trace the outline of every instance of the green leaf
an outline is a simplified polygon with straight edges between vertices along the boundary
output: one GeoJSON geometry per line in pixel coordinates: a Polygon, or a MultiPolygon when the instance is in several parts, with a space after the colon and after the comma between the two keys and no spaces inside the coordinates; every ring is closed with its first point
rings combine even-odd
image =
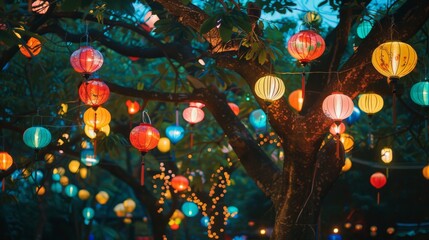
{"type": "Polygon", "coordinates": [[[218,16],[211,16],[203,22],[200,28],[200,33],[203,34],[207,33],[208,32],[217,25],[218,16]]]}
{"type": "Polygon", "coordinates": [[[227,42],[231,40],[232,32],[232,27],[227,24],[222,24],[219,29],[219,31],[221,38],[223,42],[227,42]]]}
{"type": "Polygon", "coordinates": [[[267,60],[267,53],[265,49],[261,49],[260,53],[259,51],[258,60],[259,64],[263,65],[267,60]]]}
{"type": "Polygon", "coordinates": [[[243,14],[242,14],[234,19],[237,21],[235,21],[240,28],[247,33],[249,33],[252,29],[250,22],[250,20],[247,15],[243,14]]]}

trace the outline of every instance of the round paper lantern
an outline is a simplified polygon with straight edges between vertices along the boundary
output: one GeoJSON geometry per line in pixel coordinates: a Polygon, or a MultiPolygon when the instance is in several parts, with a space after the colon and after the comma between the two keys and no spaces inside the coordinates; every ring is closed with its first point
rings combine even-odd
{"type": "Polygon", "coordinates": [[[52,192],[57,193],[61,193],[62,191],[62,185],[60,183],[56,182],[52,184],[51,187],[52,192]]]}
{"type": "Polygon", "coordinates": [[[191,106],[183,110],[183,112],[182,115],[185,120],[192,125],[202,121],[204,118],[204,111],[197,107],[193,107],[191,106]]]}
{"type": "Polygon", "coordinates": [[[45,154],[44,158],[47,163],[49,164],[53,163],[54,159],[55,161],[55,156],[53,154],[49,153],[48,153],[46,154],[45,154]]]}
{"type": "Polygon", "coordinates": [[[422,170],[422,173],[425,179],[429,180],[429,165],[425,166],[422,170]]]}
{"type": "Polygon", "coordinates": [[[359,118],[361,113],[359,108],[355,106],[354,106],[352,114],[347,118],[345,120],[347,124],[351,125],[355,123],[359,118]]]}
{"type": "Polygon", "coordinates": [[[61,176],[60,181],[59,181],[62,186],[67,186],[69,182],[69,178],[66,176],[61,176]]]}
{"type": "Polygon", "coordinates": [[[79,161],[75,160],[71,160],[68,166],[69,169],[71,173],[77,173],[79,171],[80,163],[79,161]]]}
{"type": "Polygon", "coordinates": [[[386,147],[381,150],[381,159],[383,162],[387,164],[391,162],[393,158],[393,150],[390,148],[386,147]]]}
{"type": "Polygon", "coordinates": [[[106,109],[102,107],[99,107],[95,110],[92,108],[87,109],[84,114],[83,119],[85,124],[97,130],[98,130],[105,126],[109,124],[111,120],[111,116],[110,112],[106,109]]]}
{"type": "Polygon", "coordinates": [[[101,68],[102,65],[104,61],[103,56],[99,51],[94,49],[90,46],[82,46],[77,50],[73,52],[70,58],[70,62],[75,71],[79,73],[83,73],[85,75],[89,75],[101,68]]]}
{"type": "Polygon", "coordinates": [[[114,208],[115,209],[113,209],[116,214],[117,217],[125,217],[126,213],[125,208],[123,203],[121,203],[117,204],[114,208]]]}
{"type": "Polygon", "coordinates": [[[340,141],[342,142],[344,149],[345,152],[347,153],[351,151],[353,149],[354,145],[354,139],[351,135],[344,133],[340,135],[340,141]]]}
{"type": "Polygon", "coordinates": [[[296,34],[291,37],[288,42],[288,51],[291,55],[293,57],[298,60],[301,64],[306,65],[311,61],[320,57],[323,53],[325,49],[325,42],[323,38],[313,30],[303,30],[296,34]]]}
{"type": "Polygon", "coordinates": [[[82,189],[78,191],[78,195],[79,199],[84,200],[82,201],[88,200],[90,196],[90,192],[89,191],[85,189],[82,189]]]}
{"type": "Polygon", "coordinates": [[[191,107],[203,108],[205,105],[205,104],[198,102],[190,102],[189,105],[191,107]]]}
{"type": "Polygon", "coordinates": [[[86,81],[81,84],[79,88],[79,96],[82,102],[86,104],[87,105],[94,107],[98,107],[99,106],[107,101],[110,95],[110,90],[108,86],[102,81],[99,79],[91,79],[93,80],[86,81]]]}
{"type": "Polygon", "coordinates": [[[46,190],[47,189],[43,186],[36,186],[35,190],[37,194],[37,195],[41,196],[45,194],[46,190]]]}
{"type": "Polygon", "coordinates": [[[406,75],[412,71],[415,67],[417,63],[417,54],[415,50],[409,45],[405,43],[396,41],[387,42],[380,45],[375,49],[372,55],[372,63],[376,70],[381,74],[389,78],[400,78],[406,75]]]}
{"type": "Polygon", "coordinates": [[[321,23],[322,19],[319,13],[318,13],[314,11],[308,11],[304,16],[303,21],[308,25],[319,25],[321,23]]]}
{"type": "MultiPolygon", "coordinates": [[[[93,139],[97,137],[97,134],[93,127],[87,126],[89,125],[85,125],[84,130],[85,134],[91,139],[93,139]]],[[[97,131],[102,132],[106,135],[104,136],[109,136],[110,132],[110,127],[110,126],[108,125],[104,126],[97,131]]]]}
{"type": "Polygon", "coordinates": [[[282,80],[279,78],[273,75],[268,75],[258,79],[255,85],[255,92],[257,96],[267,102],[272,102],[281,98],[283,95],[285,91],[285,86],[282,80]]]}
{"type": "Polygon", "coordinates": [[[83,217],[87,220],[91,220],[94,216],[95,212],[93,211],[95,210],[90,207],[87,207],[83,209],[82,212],[83,217]]]}
{"type": "Polygon", "coordinates": [[[420,82],[413,85],[410,91],[411,98],[413,102],[419,105],[424,106],[429,106],[429,82],[427,81],[423,81],[425,82],[420,82]]]}
{"type": "Polygon", "coordinates": [[[81,162],[87,166],[94,166],[98,164],[99,162],[99,157],[94,153],[94,149],[90,148],[91,149],[83,149],[81,152],[81,162]]]}
{"type": "Polygon", "coordinates": [[[232,218],[236,218],[238,216],[238,212],[239,212],[238,208],[234,206],[229,206],[227,209],[228,212],[232,218]]]}
{"type": "Polygon", "coordinates": [[[350,158],[347,157],[345,160],[344,165],[342,168],[342,172],[346,172],[350,170],[352,166],[352,160],[351,162],[350,158]]]}
{"type": "Polygon", "coordinates": [[[338,126],[336,123],[334,123],[332,124],[329,131],[330,131],[330,133],[334,136],[336,136],[344,133],[346,129],[345,124],[341,122],[338,126]]]}
{"type": "Polygon", "coordinates": [[[140,106],[138,102],[136,101],[132,102],[131,100],[127,100],[126,102],[127,110],[128,108],[128,113],[131,115],[136,113],[140,110],[140,106]]]}
{"type": "Polygon", "coordinates": [[[48,11],[49,7],[49,1],[45,0],[46,1],[39,0],[37,0],[33,2],[31,6],[32,6],[31,10],[39,14],[44,14],[48,11]]]}
{"type": "Polygon", "coordinates": [[[181,140],[184,136],[184,131],[183,127],[182,127],[178,125],[172,125],[167,127],[165,132],[167,137],[170,139],[171,143],[175,144],[181,140]]]}
{"type": "Polygon", "coordinates": [[[61,175],[57,173],[53,173],[55,174],[52,174],[52,180],[55,181],[59,181],[61,177],[61,175]]]}
{"type": "Polygon", "coordinates": [[[109,195],[108,193],[104,191],[101,191],[96,194],[95,198],[98,203],[102,205],[106,204],[109,199],[109,195]]]}
{"type": "Polygon", "coordinates": [[[130,213],[134,211],[136,207],[136,204],[134,200],[130,198],[129,198],[125,200],[124,200],[123,204],[124,208],[127,213],[130,213]]]}
{"type": "Polygon", "coordinates": [[[330,118],[336,122],[339,122],[348,117],[352,114],[354,106],[352,99],[346,95],[343,94],[338,92],[335,92],[330,95],[324,99],[322,106],[323,111],[325,115],[329,118],[330,118]]]}
{"type": "Polygon", "coordinates": [[[20,45],[19,48],[20,46],[20,51],[25,57],[30,58],[39,54],[42,48],[42,44],[41,43],[37,38],[32,37],[27,41],[26,46],[27,47],[20,45]]]}
{"type": "Polygon", "coordinates": [[[0,170],[6,171],[5,170],[12,166],[13,162],[13,158],[6,152],[0,152],[0,170]]]}
{"type": "Polygon", "coordinates": [[[88,169],[86,167],[82,167],[82,165],[79,171],[79,174],[82,179],[86,179],[88,175],[88,169]]]}
{"type": "Polygon", "coordinates": [[[171,183],[172,186],[175,190],[180,192],[181,191],[187,190],[187,189],[189,185],[189,180],[185,177],[180,175],[176,175],[176,176],[172,178],[171,183]]]}
{"type": "Polygon", "coordinates": [[[228,104],[231,109],[236,116],[239,114],[240,110],[239,108],[235,103],[229,102],[228,104]]]}
{"type": "Polygon", "coordinates": [[[163,137],[161,138],[160,138],[157,146],[158,150],[163,153],[169,152],[171,147],[170,141],[167,137],[163,137]]]}
{"type": "Polygon", "coordinates": [[[48,129],[47,129],[43,127],[30,127],[24,132],[23,136],[23,140],[26,145],[36,150],[38,150],[46,146],[50,143],[51,139],[51,134],[48,129]]]}
{"type": "Polygon", "coordinates": [[[74,185],[72,184],[70,184],[66,186],[64,190],[65,194],[69,197],[71,197],[71,198],[76,196],[78,192],[78,188],[74,185]]]}
{"type": "Polygon", "coordinates": [[[288,103],[289,101],[290,106],[299,112],[301,111],[304,99],[303,100],[302,91],[303,90],[299,89],[294,91],[289,95],[288,99],[288,103]]]}
{"type": "Polygon", "coordinates": [[[357,27],[357,34],[359,38],[363,39],[368,35],[371,30],[373,26],[371,22],[366,20],[363,20],[357,27]]]}
{"type": "Polygon", "coordinates": [[[193,217],[197,215],[198,213],[198,206],[193,202],[184,202],[181,208],[184,215],[188,217],[193,217]]]}
{"type": "Polygon", "coordinates": [[[137,126],[131,130],[130,135],[130,140],[131,144],[143,154],[144,154],[156,147],[159,141],[160,137],[160,135],[157,129],[152,126],[151,124],[146,123],[142,123],[138,126],[137,126]]]}
{"type": "Polygon", "coordinates": [[[267,122],[266,115],[262,109],[259,109],[255,110],[250,113],[249,120],[250,124],[257,130],[266,128],[267,122]]]}
{"type": "Polygon", "coordinates": [[[377,173],[372,174],[370,178],[370,181],[371,185],[377,189],[379,189],[383,187],[387,182],[387,178],[386,177],[383,173],[379,172],[375,172],[377,173]]]}
{"type": "Polygon", "coordinates": [[[366,94],[362,94],[359,96],[358,105],[360,109],[360,110],[366,113],[370,116],[380,111],[383,107],[384,103],[383,98],[379,95],[375,93],[364,93],[366,94]]]}
{"type": "Polygon", "coordinates": [[[204,227],[208,227],[210,220],[208,216],[203,216],[200,221],[201,225],[204,227]]]}

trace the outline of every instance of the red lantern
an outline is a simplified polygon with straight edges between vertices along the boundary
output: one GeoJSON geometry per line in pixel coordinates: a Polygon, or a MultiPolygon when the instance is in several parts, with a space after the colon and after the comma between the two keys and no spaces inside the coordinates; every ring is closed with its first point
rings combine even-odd
{"type": "Polygon", "coordinates": [[[139,103],[136,101],[132,102],[131,100],[127,100],[126,103],[126,105],[128,109],[128,113],[131,115],[137,113],[140,109],[139,103]]]}
{"type": "Polygon", "coordinates": [[[92,80],[85,82],[82,83],[79,88],[79,94],[81,101],[88,105],[93,107],[97,107],[106,102],[108,99],[110,95],[110,90],[108,86],[102,81],[99,79],[92,79],[92,80]]]}
{"type": "Polygon", "coordinates": [[[72,66],[76,72],[83,73],[86,77],[88,76],[99,69],[100,69],[104,61],[103,56],[99,51],[94,49],[90,46],[84,46],[72,53],[71,57],[70,58],[70,62],[72,66]]]}
{"type": "Polygon", "coordinates": [[[238,106],[234,103],[231,102],[227,104],[229,105],[231,109],[237,117],[238,113],[239,115],[240,110],[238,106]]]}
{"type": "Polygon", "coordinates": [[[321,56],[325,49],[325,42],[323,38],[313,30],[303,30],[296,34],[291,37],[288,42],[288,52],[303,65],[305,65],[311,61],[321,56]]]}
{"type": "Polygon", "coordinates": [[[183,191],[187,189],[189,185],[189,180],[185,177],[180,175],[176,175],[178,176],[173,177],[171,181],[171,184],[173,188],[177,191],[183,191]]]}
{"type": "Polygon", "coordinates": [[[199,108],[195,106],[191,106],[183,110],[183,117],[187,122],[191,124],[195,124],[202,121],[204,118],[204,111],[199,108]]]}
{"type": "MultiPolygon", "coordinates": [[[[387,182],[387,178],[386,177],[383,173],[379,172],[375,172],[377,173],[372,174],[370,178],[370,181],[371,185],[377,189],[379,189],[383,187],[387,182]]],[[[377,193],[377,204],[379,204],[380,200],[380,196],[378,191],[377,193]]]]}

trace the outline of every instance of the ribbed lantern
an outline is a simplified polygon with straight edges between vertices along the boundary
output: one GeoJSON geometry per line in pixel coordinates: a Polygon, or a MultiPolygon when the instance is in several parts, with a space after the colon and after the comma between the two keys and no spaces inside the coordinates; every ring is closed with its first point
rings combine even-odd
{"type": "Polygon", "coordinates": [[[358,25],[356,31],[359,38],[363,39],[368,35],[371,30],[373,26],[371,22],[367,20],[364,20],[358,25]]]}
{"type": "Polygon", "coordinates": [[[43,127],[30,127],[24,132],[23,136],[23,140],[26,145],[36,150],[38,150],[46,146],[50,143],[51,139],[51,134],[48,129],[47,129],[43,127]]]}
{"type": "Polygon", "coordinates": [[[85,125],[84,130],[85,134],[91,139],[93,139],[97,137],[97,132],[102,132],[106,135],[104,136],[109,136],[110,132],[110,127],[111,126],[107,125],[96,131],[95,130],[94,128],[87,125],[85,125]]]}
{"type": "Polygon", "coordinates": [[[302,94],[302,90],[300,89],[298,89],[289,94],[288,101],[290,105],[290,106],[299,112],[301,111],[303,104],[304,98],[303,100],[302,94]]]}
{"type": "Polygon", "coordinates": [[[165,132],[167,137],[170,139],[171,143],[175,144],[179,142],[184,136],[184,131],[183,127],[182,127],[178,125],[172,125],[167,127],[165,132]]]}
{"type": "Polygon", "coordinates": [[[272,102],[281,98],[283,95],[285,91],[285,86],[282,80],[282,79],[279,78],[273,75],[268,75],[258,79],[255,85],[255,92],[258,97],[262,99],[266,102],[272,102]]]}
{"type": "Polygon", "coordinates": [[[236,103],[229,102],[228,104],[231,109],[236,116],[239,114],[240,110],[238,106],[239,105],[234,104],[236,103]]]}
{"type": "Polygon", "coordinates": [[[41,42],[36,38],[32,37],[27,41],[26,46],[27,47],[20,45],[20,51],[25,57],[30,58],[37,55],[41,52],[42,46],[41,42]]]}
{"type": "Polygon", "coordinates": [[[106,204],[108,201],[110,197],[108,193],[104,191],[100,191],[96,194],[95,198],[98,203],[102,205],[106,204]]]}
{"type": "Polygon", "coordinates": [[[265,129],[267,125],[267,119],[266,115],[262,109],[259,109],[255,110],[250,113],[249,120],[250,124],[258,131],[258,130],[265,129]]]}
{"type": "Polygon", "coordinates": [[[110,90],[108,86],[102,81],[99,79],[93,79],[82,83],[79,88],[79,96],[82,102],[86,104],[87,105],[94,107],[98,107],[99,106],[107,101],[110,95],[110,90]]]}
{"type": "Polygon", "coordinates": [[[338,92],[335,92],[330,95],[324,99],[322,106],[323,111],[326,116],[330,118],[336,122],[340,122],[344,119],[348,117],[352,114],[354,106],[352,99],[346,95],[343,94],[338,92]]]}
{"type": "Polygon", "coordinates": [[[187,189],[189,185],[189,180],[185,177],[180,175],[176,175],[176,176],[172,178],[171,183],[172,186],[175,190],[180,192],[181,191],[187,190],[187,189]]]}
{"type": "Polygon", "coordinates": [[[31,10],[39,14],[45,14],[48,10],[50,5],[48,0],[35,0],[31,5],[31,10]]]}
{"type": "Polygon", "coordinates": [[[393,158],[393,150],[391,148],[385,147],[381,150],[381,159],[383,162],[387,164],[391,162],[393,158]]]}
{"type": "Polygon", "coordinates": [[[96,131],[109,124],[111,120],[111,116],[110,112],[106,109],[102,107],[99,107],[95,110],[92,108],[87,109],[84,114],[83,119],[84,119],[84,123],[90,127],[91,127],[96,130],[96,131]]]}
{"type": "Polygon", "coordinates": [[[191,124],[195,124],[202,121],[204,118],[204,111],[197,107],[191,106],[185,109],[184,110],[182,114],[183,118],[189,123],[191,124]]]}
{"type": "Polygon", "coordinates": [[[411,98],[413,102],[419,105],[424,106],[429,106],[429,82],[427,81],[422,81],[424,82],[419,82],[413,85],[410,91],[411,98]]]}
{"type": "Polygon", "coordinates": [[[288,52],[296,59],[302,64],[304,65],[308,64],[312,60],[316,59],[322,55],[325,49],[325,42],[323,38],[313,30],[303,30],[298,33],[294,35],[289,39],[288,44],[288,52]]]}
{"type": "Polygon", "coordinates": [[[13,163],[13,159],[10,154],[9,154],[6,152],[0,152],[0,170],[6,171],[9,167],[11,167],[13,163]]]}
{"type": "Polygon", "coordinates": [[[360,110],[366,113],[370,116],[380,111],[383,107],[384,103],[383,98],[379,95],[375,93],[364,93],[366,94],[362,94],[359,96],[358,105],[360,109],[360,110]]]}
{"type": "Polygon", "coordinates": [[[72,66],[76,72],[84,74],[84,75],[88,76],[99,69],[100,69],[103,64],[104,61],[103,56],[99,51],[95,49],[90,46],[83,46],[74,52],[73,52],[70,58],[70,62],[72,66]]]}

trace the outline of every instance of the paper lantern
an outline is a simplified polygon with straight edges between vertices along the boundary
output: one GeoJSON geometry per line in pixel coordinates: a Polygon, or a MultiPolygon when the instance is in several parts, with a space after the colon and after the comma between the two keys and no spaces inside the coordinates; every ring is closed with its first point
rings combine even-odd
{"type": "Polygon", "coordinates": [[[69,183],[69,178],[66,176],[61,176],[59,183],[63,186],[67,186],[69,183]]]}
{"type": "Polygon", "coordinates": [[[142,154],[146,153],[156,147],[159,141],[160,137],[160,135],[157,129],[152,126],[151,124],[146,123],[142,123],[138,126],[137,126],[131,130],[130,135],[130,141],[133,147],[134,147],[139,150],[142,154]]]}
{"type": "Polygon", "coordinates": [[[208,216],[203,216],[200,221],[201,225],[204,227],[208,227],[210,220],[208,216]]]}
{"type": "Polygon", "coordinates": [[[115,213],[117,217],[125,217],[126,213],[125,208],[123,203],[120,203],[116,205],[113,210],[114,210],[115,213]]]}
{"type": "Polygon", "coordinates": [[[56,182],[52,184],[51,187],[52,192],[57,193],[61,193],[62,191],[62,185],[60,183],[56,182]]]}
{"type": "Polygon", "coordinates": [[[340,141],[342,142],[344,149],[345,152],[347,153],[351,151],[353,149],[354,145],[354,139],[351,135],[344,133],[340,135],[340,141]]]}
{"type": "Polygon", "coordinates": [[[380,111],[383,107],[384,103],[383,98],[379,95],[375,93],[364,93],[366,94],[362,94],[359,96],[358,105],[360,109],[360,110],[366,113],[370,116],[380,111]]]}
{"type": "Polygon", "coordinates": [[[256,95],[260,98],[267,102],[272,102],[281,98],[283,95],[285,91],[285,86],[282,80],[282,79],[279,78],[273,75],[268,75],[258,79],[254,87],[256,95]]]}
{"type": "Polygon", "coordinates": [[[372,174],[370,178],[370,181],[371,185],[377,189],[379,189],[383,187],[387,182],[387,178],[386,177],[383,173],[379,172],[375,172],[377,173],[372,174]]]}
{"type": "Polygon", "coordinates": [[[136,113],[140,110],[140,106],[138,102],[136,101],[127,100],[126,102],[127,110],[128,108],[128,113],[131,115],[136,113]]]}
{"type": "Polygon", "coordinates": [[[171,143],[175,144],[179,142],[184,136],[184,131],[183,127],[182,127],[178,125],[172,125],[167,127],[165,132],[167,137],[170,139],[171,143]]]}
{"type": "Polygon", "coordinates": [[[424,106],[429,106],[429,82],[427,81],[422,81],[424,82],[419,82],[413,85],[410,91],[411,98],[413,102],[419,105],[424,106]]]}
{"type": "Polygon", "coordinates": [[[303,65],[307,64],[311,61],[320,57],[323,53],[325,49],[325,42],[323,38],[313,30],[303,30],[298,33],[292,36],[289,40],[287,45],[288,47],[288,52],[303,65]]]}
{"type": "Polygon", "coordinates": [[[75,71],[79,73],[83,73],[83,74],[88,76],[93,73],[99,69],[100,69],[103,64],[104,61],[103,56],[98,50],[96,50],[90,46],[82,46],[77,50],[73,52],[70,58],[70,62],[75,71]]]}
{"type": "Polygon", "coordinates": [[[412,71],[415,67],[417,63],[417,54],[415,50],[409,45],[405,43],[396,41],[390,41],[392,42],[387,42],[380,45],[373,51],[372,58],[372,63],[376,70],[381,74],[389,78],[397,79],[402,77],[406,75],[412,71]]]}
{"type": "Polygon", "coordinates": [[[196,107],[201,109],[202,108],[206,105],[205,104],[198,102],[190,102],[189,105],[191,107],[196,107]]]}
{"type": "Polygon", "coordinates": [[[98,107],[99,106],[107,101],[110,95],[110,90],[108,86],[102,81],[99,79],[93,79],[88,81],[82,82],[79,88],[79,96],[82,102],[86,104],[87,105],[94,107],[98,107]]]}
{"type": "Polygon", "coordinates": [[[55,156],[53,154],[49,153],[48,153],[46,154],[45,154],[44,158],[47,163],[49,164],[53,163],[54,159],[55,161],[55,156]]]}
{"type": "Polygon", "coordinates": [[[236,116],[239,114],[240,110],[239,108],[235,103],[229,102],[228,104],[231,109],[236,116]]]}
{"type": "Polygon", "coordinates": [[[100,130],[103,127],[109,124],[111,120],[111,116],[110,112],[106,109],[102,107],[98,107],[95,111],[93,108],[88,108],[85,112],[83,117],[84,123],[90,127],[91,127],[96,130],[100,130]]]}
{"type": "Polygon", "coordinates": [[[79,161],[75,160],[71,160],[68,166],[69,169],[71,173],[77,173],[79,171],[80,163],[79,161]]]}
{"type": "Polygon", "coordinates": [[[48,1],[37,0],[33,2],[31,6],[32,6],[31,10],[36,13],[39,14],[44,14],[48,11],[49,7],[49,1],[48,1]]]}
{"type": "Polygon", "coordinates": [[[82,189],[78,191],[78,195],[79,199],[84,200],[82,201],[88,200],[90,196],[90,192],[89,191],[85,189],[82,189]]]}
{"type": "Polygon", "coordinates": [[[330,95],[324,99],[322,106],[323,111],[325,115],[329,118],[330,118],[336,122],[340,122],[344,119],[348,117],[352,114],[354,106],[352,99],[346,95],[343,94],[338,92],[335,92],[330,95]]]}
{"type": "Polygon", "coordinates": [[[57,173],[53,173],[52,176],[52,180],[55,181],[59,181],[61,177],[61,175],[57,173]]]}
{"type": "Polygon", "coordinates": [[[36,170],[31,173],[31,176],[30,180],[38,185],[40,185],[42,183],[44,176],[43,172],[40,170],[36,170]]]}
{"type": "Polygon", "coordinates": [[[95,198],[98,203],[102,205],[106,204],[109,199],[109,195],[108,193],[104,191],[101,191],[96,194],[95,198]]]}
{"type": "Polygon", "coordinates": [[[329,130],[332,135],[335,136],[342,134],[345,132],[346,128],[344,124],[345,123],[341,123],[339,124],[333,123],[330,128],[330,130],[329,130]]]}
{"type": "Polygon", "coordinates": [[[89,207],[87,207],[82,210],[82,214],[86,221],[87,220],[91,220],[94,216],[95,213],[93,208],[89,207]]]}
{"type": "Polygon", "coordinates": [[[82,179],[86,179],[88,175],[88,169],[86,167],[82,167],[82,165],[79,171],[79,174],[82,179]]]}
{"type": "Polygon", "coordinates": [[[168,138],[164,137],[160,138],[157,146],[158,150],[163,153],[169,152],[171,147],[170,140],[168,138]]]}
{"type": "Polygon", "coordinates": [[[351,125],[355,123],[359,118],[361,113],[359,108],[355,106],[354,106],[352,114],[347,118],[345,120],[347,124],[351,125]]]}
{"type": "Polygon", "coordinates": [[[352,160],[351,162],[350,158],[347,157],[346,159],[345,157],[345,161],[343,166],[341,170],[342,172],[346,172],[350,170],[352,166],[352,160]]]}
{"type": "Polygon", "coordinates": [[[204,111],[197,107],[190,106],[183,111],[182,115],[185,120],[192,125],[202,121],[204,118],[204,111]]]}
{"type": "MultiPolygon", "coordinates": [[[[88,138],[93,139],[97,137],[97,134],[93,127],[86,125],[85,124],[84,131],[87,137],[90,137],[88,138]]],[[[107,126],[103,126],[100,130],[99,128],[98,132],[103,132],[105,136],[109,136],[110,132],[110,125],[105,125],[107,126]]]]}
{"type": "Polygon", "coordinates": [[[238,208],[234,206],[229,206],[228,205],[227,210],[230,215],[230,217],[235,218],[238,216],[238,212],[239,212],[238,208]]]}
{"type": "Polygon", "coordinates": [[[393,150],[390,148],[386,147],[381,150],[381,159],[383,162],[387,164],[391,162],[393,158],[393,150]]]}
{"type": "Polygon", "coordinates": [[[35,190],[37,194],[37,195],[41,196],[45,194],[46,190],[47,189],[43,186],[36,186],[35,190]]]}
{"type": "Polygon", "coordinates": [[[36,150],[38,150],[46,146],[50,143],[51,139],[51,134],[48,129],[47,129],[43,127],[30,127],[24,132],[23,136],[23,140],[26,145],[36,150]]]}
{"type": "Polygon", "coordinates": [[[181,209],[184,215],[188,217],[193,217],[197,215],[198,213],[198,206],[193,202],[186,202],[182,205],[181,209]]]}
{"type": "Polygon", "coordinates": [[[303,104],[304,99],[303,99],[302,95],[302,91],[303,90],[299,89],[294,91],[289,95],[288,99],[288,103],[289,101],[290,106],[299,112],[301,111],[303,104]]]}
{"type": "Polygon", "coordinates": [[[258,109],[256,110],[255,110],[250,113],[249,120],[250,123],[256,130],[265,129],[267,125],[267,120],[266,115],[262,109],[258,109]]]}
{"type": "Polygon", "coordinates": [[[180,192],[181,191],[187,190],[189,185],[189,180],[185,177],[180,175],[176,175],[176,176],[172,178],[171,183],[172,186],[175,190],[180,192]]]}
{"type": "Polygon", "coordinates": [[[70,184],[66,186],[64,190],[65,194],[69,197],[71,197],[71,198],[76,196],[78,192],[78,188],[74,184],[70,184]]]}
{"type": "Polygon", "coordinates": [[[356,31],[359,38],[363,39],[368,35],[371,30],[373,26],[372,22],[365,20],[358,25],[356,31]]]}
{"type": "Polygon", "coordinates": [[[126,212],[129,213],[133,212],[136,207],[136,204],[134,200],[130,198],[129,198],[125,200],[124,199],[123,205],[126,212]]]}
{"type": "Polygon", "coordinates": [[[180,225],[175,223],[171,224],[173,225],[169,225],[171,230],[175,231],[179,229],[180,227],[180,225]]]}
{"type": "Polygon", "coordinates": [[[99,162],[99,157],[94,153],[94,149],[90,148],[91,149],[83,149],[81,152],[81,162],[87,166],[94,166],[98,164],[99,162]]]}
{"type": "Polygon", "coordinates": [[[25,57],[30,58],[37,55],[41,52],[42,46],[41,42],[36,38],[32,37],[27,41],[26,46],[19,45],[20,49],[20,51],[25,57]]]}
{"type": "Polygon", "coordinates": [[[13,162],[13,158],[6,152],[0,152],[0,170],[2,170],[4,171],[8,169],[12,166],[13,162]]]}
{"type": "Polygon", "coordinates": [[[425,179],[429,180],[429,165],[425,166],[422,170],[422,173],[425,179]]]}

